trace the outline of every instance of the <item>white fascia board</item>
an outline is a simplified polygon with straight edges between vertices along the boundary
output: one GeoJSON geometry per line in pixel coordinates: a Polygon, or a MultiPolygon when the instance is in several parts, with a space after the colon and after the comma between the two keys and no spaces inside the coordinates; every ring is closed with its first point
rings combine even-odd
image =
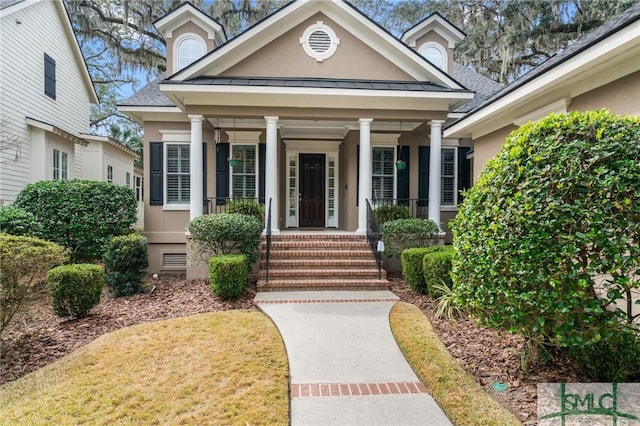
{"type": "Polygon", "coordinates": [[[447,74],[424,59],[418,54],[388,33],[369,21],[357,11],[339,0],[333,0],[325,2],[300,0],[286,6],[284,10],[273,15],[260,23],[256,26],[234,38],[226,44],[208,54],[205,59],[183,69],[169,78],[179,81],[203,75],[205,70],[214,75],[218,75],[266,45],[299,24],[305,17],[321,12],[343,27],[355,30],[352,34],[394,63],[408,65],[409,69],[402,67],[405,72],[418,81],[424,81],[426,76],[434,77],[436,83],[443,84],[453,89],[465,89],[447,74]],[[360,25],[356,28],[355,22],[360,25]],[[300,15],[300,20],[295,18],[300,15]]]}
{"type": "Polygon", "coordinates": [[[106,143],[120,150],[134,158],[138,156],[133,150],[107,136],[94,135],[90,134],[81,134],[81,137],[86,140],[91,142],[95,142],[106,143]]]}
{"type": "Polygon", "coordinates": [[[356,89],[340,89],[297,87],[250,86],[218,86],[210,85],[196,86],[198,90],[194,90],[194,85],[172,84],[164,84],[160,86],[160,90],[169,96],[170,94],[185,93],[209,93],[213,94],[220,93],[241,93],[283,95],[324,96],[376,97],[381,98],[414,98],[458,100],[462,101],[473,99],[474,95],[472,92],[437,92],[382,90],[356,89]]]}
{"type": "Polygon", "coordinates": [[[65,130],[51,124],[28,117],[26,116],[25,121],[28,126],[34,127],[56,135],[80,145],[86,146],[88,145],[88,141],[79,136],[71,133],[65,130]]]}
{"type": "Polygon", "coordinates": [[[599,63],[607,60],[618,53],[638,46],[638,39],[640,39],[640,25],[634,24],[628,26],[617,33],[579,53],[552,68],[499,99],[461,120],[443,131],[443,137],[459,137],[471,135],[475,138],[480,137],[505,126],[513,122],[516,117],[509,117],[510,109],[516,103],[524,104],[528,98],[539,97],[557,90],[560,84],[572,85],[572,79],[587,71],[599,63]],[[494,119],[495,123],[491,128],[487,127],[481,134],[473,132],[474,127],[480,124],[485,124],[493,117],[501,116],[502,120],[498,121],[494,119]]]}
{"type": "Polygon", "coordinates": [[[40,0],[24,0],[26,1],[19,2],[0,10],[0,18],[4,18],[9,15],[14,13],[22,9],[30,6],[37,3],[40,0]]]}
{"type": "Polygon", "coordinates": [[[275,20],[283,21],[285,17],[294,14],[307,4],[308,0],[303,0],[292,3],[286,6],[284,10],[274,13],[255,26],[233,38],[227,43],[223,45],[206,55],[204,60],[201,60],[183,69],[169,78],[180,81],[199,76],[215,62],[226,56],[231,56],[230,60],[226,61],[221,61],[221,64],[210,70],[213,74],[217,75],[258,50],[297,24],[288,26],[282,25],[273,25],[275,20]],[[233,55],[233,51],[243,46],[247,46],[243,56],[237,55],[233,55]],[[255,37],[258,33],[262,37],[255,37]]]}
{"type": "Polygon", "coordinates": [[[58,10],[59,16],[63,24],[65,33],[66,33],[69,44],[73,51],[76,62],[84,81],[89,97],[89,102],[97,105],[99,102],[97,94],[90,75],[89,74],[85,60],[78,43],[65,7],[62,0],[58,0],[54,3],[57,10],[58,10]]]}
{"type": "Polygon", "coordinates": [[[154,107],[148,106],[118,106],[117,109],[128,117],[135,121],[137,123],[141,125],[146,121],[189,121],[185,114],[180,108],[173,106],[154,107]]]}
{"type": "Polygon", "coordinates": [[[217,33],[222,32],[222,26],[214,20],[210,18],[201,11],[190,4],[187,3],[175,11],[157,20],[154,25],[164,37],[172,37],[172,32],[190,20],[196,21],[202,29],[206,29],[209,40],[214,40],[217,33]]]}
{"type": "Polygon", "coordinates": [[[416,45],[416,40],[421,37],[429,31],[433,30],[447,40],[450,48],[454,48],[456,43],[460,42],[465,38],[465,34],[437,14],[433,14],[423,21],[407,31],[402,37],[401,40],[414,48],[416,45]]]}

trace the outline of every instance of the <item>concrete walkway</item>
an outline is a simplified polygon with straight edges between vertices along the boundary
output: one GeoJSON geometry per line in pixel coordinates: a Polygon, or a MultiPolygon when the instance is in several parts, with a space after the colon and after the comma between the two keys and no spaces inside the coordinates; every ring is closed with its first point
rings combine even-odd
{"type": "Polygon", "coordinates": [[[411,369],[397,345],[390,329],[389,320],[390,309],[398,298],[389,291],[318,292],[286,292],[258,293],[255,299],[258,307],[273,320],[283,337],[289,360],[290,369],[292,425],[452,425],[411,369]]]}

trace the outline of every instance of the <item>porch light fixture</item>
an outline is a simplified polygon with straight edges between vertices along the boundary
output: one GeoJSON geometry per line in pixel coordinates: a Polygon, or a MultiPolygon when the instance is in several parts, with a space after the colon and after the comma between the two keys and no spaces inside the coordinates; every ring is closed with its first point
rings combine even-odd
{"type": "Polygon", "coordinates": [[[214,129],[214,140],[215,144],[219,144],[221,141],[221,128],[216,126],[214,129]]]}
{"type": "MultiPolygon", "coordinates": [[[[405,170],[406,166],[406,162],[404,159],[402,145],[399,145],[399,157],[396,162],[395,165],[397,170],[402,171],[400,170],[405,170]]],[[[400,123],[400,139],[402,136],[402,120],[400,123]]]]}

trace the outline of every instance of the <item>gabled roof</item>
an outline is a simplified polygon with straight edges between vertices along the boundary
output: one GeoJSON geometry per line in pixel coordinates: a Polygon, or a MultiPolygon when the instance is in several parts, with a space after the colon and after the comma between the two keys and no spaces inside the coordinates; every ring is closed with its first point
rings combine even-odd
{"type": "Polygon", "coordinates": [[[600,44],[611,40],[613,36],[619,35],[625,30],[630,29],[612,45],[591,54],[586,60],[590,62],[591,66],[582,65],[587,69],[600,62],[606,63],[614,55],[624,55],[635,59],[635,70],[640,70],[640,62],[638,54],[634,51],[640,50],[640,3],[636,3],[592,32],[579,39],[546,61],[494,94],[471,110],[465,117],[450,125],[444,131],[445,137],[457,135],[468,134],[470,128],[484,120],[486,115],[495,112],[490,110],[500,101],[500,111],[508,110],[513,103],[522,102],[522,97],[518,95],[532,89],[534,84],[539,84],[538,93],[546,87],[552,90],[551,81],[556,82],[571,72],[577,72],[577,67],[566,64],[582,55],[586,56],[590,49],[596,49],[600,44]],[[549,82],[540,82],[547,78],[549,82]],[[557,72],[557,75],[550,75],[557,72]]]}
{"type": "MultiPolygon", "coordinates": [[[[89,96],[89,102],[95,104],[99,103],[98,97],[87,69],[87,66],[74,33],[66,8],[62,0],[53,0],[53,4],[58,12],[59,17],[62,23],[63,29],[69,41],[69,44],[73,52],[89,96]]],[[[36,4],[34,1],[16,0],[0,0],[0,17],[4,17],[18,11],[36,4]]]]}
{"type": "Polygon", "coordinates": [[[453,75],[456,80],[460,82],[469,89],[474,91],[476,95],[473,100],[455,109],[454,112],[459,113],[468,112],[483,102],[504,87],[504,84],[499,83],[461,64],[454,61],[453,64],[453,75]]]}
{"type": "Polygon", "coordinates": [[[297,0],[286,5],[276,12],[251,27],[244,32],[168,78],[173,83],[207,75],[217,75],[254,53],[291,29],[307,18],[319,12],[323,13],[338,24],[350,30],[353,35],[369,45],[418,81],[428,81],[455,89],[465,89],[462,85],[443,71],[433,65],[412,49],[375,23],[352,5],[342,0],[297,0]]]}
{"type": "Polygon", "coordinates": [[[406,31],[401,37],[402,41],[411,47],[416,47],[416,41],[425,34],[430,31],[434,31],[448,41],[448,48],[455,48],[456,44],[463,40],[466,36],[462,31],[437,12],[432,14],[406,31]]]}
{"type": "Polygon", "coordinates": [[[164,38],[172,37],[172,32],[187,22],[192,21],[196,22],[200,27],[207,31],[208,38],[215,41],[216,45],[224,44],[227,40],[227,36],[224,27],[214,19],[207,15],[197,8],[190,2],[185,2],[162,17],[156,20],[153,24],[164,38]]]}

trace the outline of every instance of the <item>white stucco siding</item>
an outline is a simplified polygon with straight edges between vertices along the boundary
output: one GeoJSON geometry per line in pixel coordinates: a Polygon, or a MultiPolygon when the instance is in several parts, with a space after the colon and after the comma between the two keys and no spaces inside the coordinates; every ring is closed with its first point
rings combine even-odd
{"type": "MultiPolygon", "coordinates": [[[[89,132],[89,106],[90,95],[82,75],[84,64],[78,61],[74,53],[74,40],[68,35],[55,1],[39,1],[0,18],[0,116],[4,123],[2,135],[9,134],[21,142],[18,150],[6,150],[1,151],[0,198],[3,202],[11,202],[22,187],[31,180],[32,154],[31,132],[24,119],[28,117],[50,124],[75,135],[89,132]],[[44,53],[55,59],[56,77],[56,100],[52,99],[44,94],[44,53]]],[[[74,174],[79,172],[78,165],[73,164],[74,174]]]]}

